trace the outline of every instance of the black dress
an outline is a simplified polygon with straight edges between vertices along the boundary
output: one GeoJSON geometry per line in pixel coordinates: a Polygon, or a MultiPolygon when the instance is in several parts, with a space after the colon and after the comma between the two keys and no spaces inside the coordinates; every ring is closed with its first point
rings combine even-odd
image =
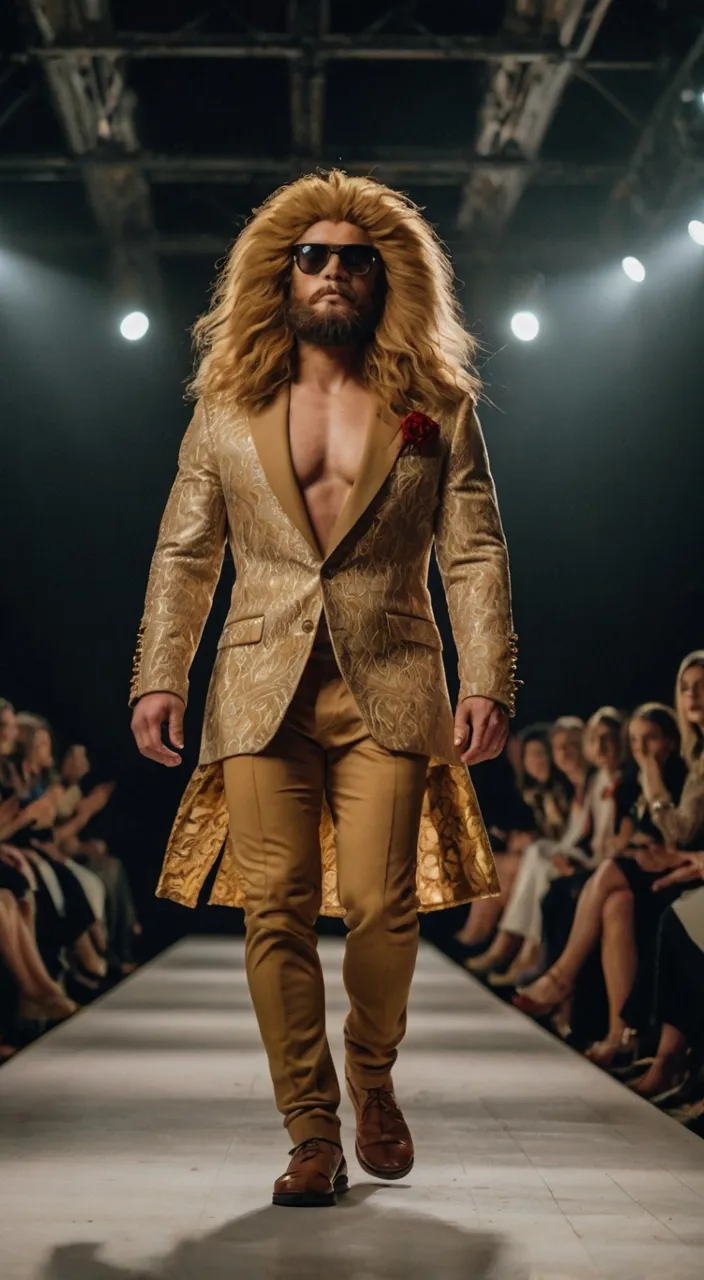
{"type": "MultiPolygon", "coordinates": [[[[624,876],[633,895],[635,939],[638,957],[638,969],[633,988],[622,1010],[622,1016],[627,1025],[643,1033],[654,1027],[655,1017],[653,996],[654,988],[658,931],[661,918],[666,909],[689,887],[694,887],[701,882],[697,879],[690,884],[677,884],[655,893],[652,887],[665,873],[644,871],[632,857],[620,857],[614,860],[624,876]]],[[[687,774],[687,768],[681,756],[670,756],[663,769],[664,783],[676,804],[679,800],[687,774]]],[[[635,804],[632,816],[637,824],[649,821],[648,807],[642,795],[635,804]]]]}

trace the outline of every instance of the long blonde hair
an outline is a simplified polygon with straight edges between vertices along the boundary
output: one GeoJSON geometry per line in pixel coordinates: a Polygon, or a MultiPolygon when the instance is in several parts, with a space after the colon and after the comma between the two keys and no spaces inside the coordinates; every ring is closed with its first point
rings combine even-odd
{"type": "Polygon", "coordinates": [[[480,384],[472,369],[476,343],[463,326],[453,284],[453,271],[440,240],[410,198],[371,178],[350,176],[338,169],[310,174],[278,189],[256,210],[233,246],[217,279],[210,309],[195,324],[193,334],[200,361],[189,389],[192,395],[216,398],[246,409],[261,409],[292,377],[296,342],[285,313],[291,266],[291,250],[312,224],[324,220],[350,222],[364,229],[382,257],[386,280],[385,308],[373,339],[366,348],[363,373],[366,384],[397,414],[416,408],[440,415],[454,410],[465,394],[478,395],[480,384]]]}
{"type": "Polygon", "coordinates": [[[683,659],[678,671],[675,690],[675,702],[677,717],[681,735],[681,753],[689,768],[701,757],[704,746],[704,736],[699,726],[691,724],[685,715],[682,704],[681,681],[684,674],[691,666],[698,665],[704,668],[704,650],[692,652],[683,659]]]}

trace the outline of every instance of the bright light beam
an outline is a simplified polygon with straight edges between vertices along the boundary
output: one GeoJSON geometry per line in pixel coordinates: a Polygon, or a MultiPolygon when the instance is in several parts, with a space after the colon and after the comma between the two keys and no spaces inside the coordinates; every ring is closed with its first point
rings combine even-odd
{"type": "Polygon", "coordinates": [[[692,219],[688,225],[688,232],[691,238],[697,245],[704,246],[704,221],[697,219],[692,219]]]}
{"type": "Polygon", "coordinates": [[[646,271],[642,262],[634,256],[626,256],[622,261],[622,268],[628,278],[637,283],[643,282],[646,276],[646,271]]]}
{"type": "Polygon", "coordinates": [[[521,311],[514,314],[511,319],[510,326],[515,337],[524,342],[533,341],[538,335],[540,328],[538,317],[532,311],[521,311]]]}
{"type": "Polygon", "coordinates": [[[131,341],[137,341],[142,339],[146,334],[149,328],[149,319],[142,311],[135,311],[126,315],[122,320],[120,324],[120,332],[124,339],[131,341]]]}

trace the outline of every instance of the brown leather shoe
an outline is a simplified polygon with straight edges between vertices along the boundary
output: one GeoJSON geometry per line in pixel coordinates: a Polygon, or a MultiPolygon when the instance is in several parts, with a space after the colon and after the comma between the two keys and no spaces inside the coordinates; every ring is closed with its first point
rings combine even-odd
{"type": "Polygon", "coordinates": [[[334,1206],[337,1202],[337,1196],[349,1190],[347,1166],[342,1149],[331,1141],[314,1138],[301,1143],[290,1152],[292,1158],[285,1174],[275,1182],[272,1204],[289,1207],[321,1207],[334,1206]]]}
{"type": "Polygon", "coordinates": [[[407,1124],[391,1090],[382,1088],[356,1089],[348,1079],[347,1088],[357,1117],[356,1154],[359,1164],[366,1173],[385,1180],[397,1180],[406,1176],[413,1168],[414,1160],[413,1142],[407,1124]]]}

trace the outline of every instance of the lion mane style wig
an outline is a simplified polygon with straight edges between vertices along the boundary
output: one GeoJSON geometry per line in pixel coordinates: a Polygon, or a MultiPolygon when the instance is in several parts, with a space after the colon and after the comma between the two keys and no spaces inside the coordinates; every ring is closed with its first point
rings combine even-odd
{"type": "Polygon", "coordinates": [[[478,397],[479,381],[471,369],[476,343],[464,327],[454,290],[452,268],[439,238],[410,198],[369,177],[356,177],[337,169],[306,175],[276,190],[253,214],[229,252],[215,286],[210,310],[197,321],[193,331],[199,362],[189,389],[192,395],[218,399],[247,410],[261,410],[293,376],[295,365],[295,338],[286,317],[293,248],[318,221],[349,222],[363,229],[382,258],[385,281],[384,308],[373,339],[365,347],[363,373],[365,382],[390,410],[401,415],[415,409],[441,415],[452,412],[466,394],[478,397]]]}

